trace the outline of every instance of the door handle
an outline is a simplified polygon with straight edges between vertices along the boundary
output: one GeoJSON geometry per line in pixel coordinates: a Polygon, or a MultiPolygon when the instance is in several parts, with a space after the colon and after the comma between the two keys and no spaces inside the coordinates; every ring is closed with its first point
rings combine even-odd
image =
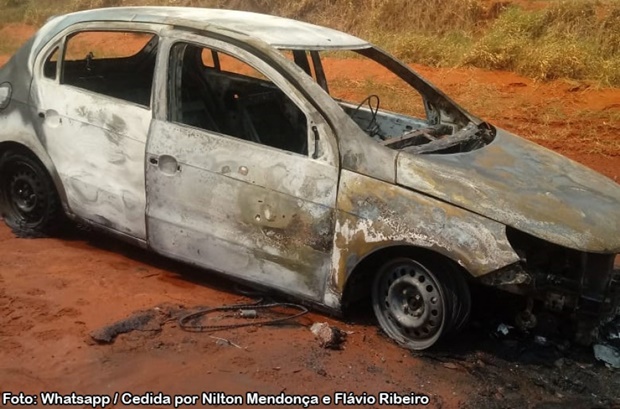
{"type": "Polygon", "coordinates": [[[149,163],[154,166],[157,166],[159,171],[166,175],[171,176],[181,172],[181,167],[173,156],[167,155],[161,155],[160,157],[154,156],[149,157],[149,163]]]}
{"type": "Polygon", "coordinates": [[[45,125],[52,128],[56,128],[62,125],[63,122],[62,117],[57,111],[50,109],[46,110],[41,110],[37,112],[37,115],[42,121],[45,125]]]}

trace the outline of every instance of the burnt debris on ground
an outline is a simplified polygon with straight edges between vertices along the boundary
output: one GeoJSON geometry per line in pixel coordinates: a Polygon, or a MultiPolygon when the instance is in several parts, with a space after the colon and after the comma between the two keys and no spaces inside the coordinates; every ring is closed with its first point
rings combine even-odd
{"type": "Polygon", "coordinates": [[[311,326],[310,330],[319,341],[321,347],[328,349],[340,350],[344,348],[344,343],[348,334],[348,333],[335,326],[331,326],[326,322],[319,323],[317,322],[311,326]]]}
{"type": "Polygon", "coordinates": [[[604,363],[608,367],[616,369],[620,369],[620,315],[615,319],[602,328],[598,343],[594,345],[594,352],[596,359],[604,363]]]}
{"type": "MultiPolygon", "coordinates": [[[[617,370],[598,361],[593,353],[593,346],[583,346],[573,343],[567,335],[568,328],[563,326],[562,320],[550,314],[537,314],[537,327],[530,330],[519,329],[515,322],[515,312],[522,306],[519,302],[491,291],[478,299],[470,325],[462,333],[458,340],[446,342],[435,351],[412,354],[430,363],[442,365],[447,368],[465,372],[476,379],[476,392],[466,404],[464,408],[511,408],[518,407],[542,409],[574,407],[579,408],[620,408],[620,377],[617,370]]],[[[606,336],[610,346],[617,349],[616,325],[609,324],[606,336]]]]}
{"type": "Polygon", "coordinates": [[[150,309],[136,312],[128,317],[111,324],[95,330],[90,333],[90,337],[98,343],[105,344],[112,343],[118,335],[134,331],[153,332],[161,331],[162,327],[166,322],[177,319],[182,314],[186,311],[180,306],[169,304],[162,304],[150,309]]]}
{"type": "MultiPolygon", "coordinates": [[[[551,315],[538,312],[536,328],[529,330],[519,329],[515,322],[516,313],[522,310],[523,302],[496,292],[482,290],[483,294],[477,297],[470,324],[460,335],[457,340],[447,341],[430,351],[411,353],[414,357],[434,366],[464,373],[474,380],[474,392],[464,404],[463,408],[509,408],[520,407],[541,409],[566,407],[593,408],[620,408],[620,376],[610,363],[597,361],[594,352],[602,348],[580,346],[572,342],[562,321],[551,315]]],[[[158,334],[167,322],[176,321],[169,327],[175,330],[180,319],[201,311],[204,307],[189,308],[177,305],[164,304],[147,310],[140,311],[116,323],[91,333],[92,337],[101,343],[110,343],[119,334],[136,331],[158,334]]],[[[287,311],[276,311],[275,316],[256,308],[256,304],[238,304],[246,307],[222,310],[190,321],[194,324],[218,327],[218,345],[240,346],[227,339],[226,332],[236,330],[230,324],[261,321],[270,317],[283,317],[287,311]]],[[[295,320],[281,323],[289,327],[293,324],[312,330],[322,349],[341,349],[348,335],[355,337],[355,333],[345,332],[327,323],[300,322],[295,320]]],[[[609,348],[618,348],[620,343],[620,319],[608,324],[601,332],[609,348]]],[[[370,319],[359,316],[354,320],[356,325],[373,325],[370,319]]],[[[319,353],[312,343],[308,348],[308,353],[319,353]]]]}
{"type": "MultiPolygon", "coordinates": [[[[118,335],[134,331],[149,332],[160,332],[164,324],[171,321],[176,321],[182,330],[192,332],[214,332],[254,326],[295,325],[295,320],[309,312],[306,308],[300,305],[280,302],[266,303],[260,300],[250,304],[245,303],[214,307],[206,307],[202,306],[190,308],[171,304],[163,304],[149,309],[136,312],[125,318],[91,332],[90,337],[99,344],[111,344],[118,335]]],[[[341,335],[333,344],[339,346],[345,339],[341,335]]]]}

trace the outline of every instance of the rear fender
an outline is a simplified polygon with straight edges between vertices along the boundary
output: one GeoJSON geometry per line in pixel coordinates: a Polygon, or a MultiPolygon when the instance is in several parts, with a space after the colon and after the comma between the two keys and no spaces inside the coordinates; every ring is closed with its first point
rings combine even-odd
{"type": "Polygon", "coordinates": [[[21,149],[33,155],[45,166],[55,185],[65,212],[70,213],[70,209],[67,208],[66,192],[54,165],[45,148],[45,138],[43,137],[41,128],[34,110],[26,104],[13,100],[6,109],[0,112],[0,154],[12,149],[21,149]]]}

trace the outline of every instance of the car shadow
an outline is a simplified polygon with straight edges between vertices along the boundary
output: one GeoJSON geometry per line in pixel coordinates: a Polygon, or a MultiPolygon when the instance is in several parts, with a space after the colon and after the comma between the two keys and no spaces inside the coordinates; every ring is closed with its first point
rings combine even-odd
{"type": "Polygon", "coordinates": [[[246,296],[252,298],[256,298],[267,295],[266,291],[258,289],[254,290],[247,284],[243,284],[216,271],[210,270],[172,259],[111,236],[108,234],[93,230],[78,224],[77,226],[69,226],[57,237],[64,241],[67,245],[80,248],[96,248],[97,250],[121,255],[135,262],[165,271],[165,275],[161,277],[163,281],[176,282],[183,281],[187,283],[211,288],[232,295],[246,296]]]}

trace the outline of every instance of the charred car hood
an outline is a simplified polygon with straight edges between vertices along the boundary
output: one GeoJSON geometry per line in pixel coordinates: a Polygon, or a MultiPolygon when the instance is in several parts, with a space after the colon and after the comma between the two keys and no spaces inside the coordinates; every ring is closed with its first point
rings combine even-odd
{"type": "Polygon", "coordinates": [[[465,153],[447,154],[415,155],[400,151],[397,161],[397,183],[466,209],[547,241],[579,251],[601,253],[620,253],[620,186],[613,181],[565,157],[499,129],[495,140],[484,148],[465,153]]]}

